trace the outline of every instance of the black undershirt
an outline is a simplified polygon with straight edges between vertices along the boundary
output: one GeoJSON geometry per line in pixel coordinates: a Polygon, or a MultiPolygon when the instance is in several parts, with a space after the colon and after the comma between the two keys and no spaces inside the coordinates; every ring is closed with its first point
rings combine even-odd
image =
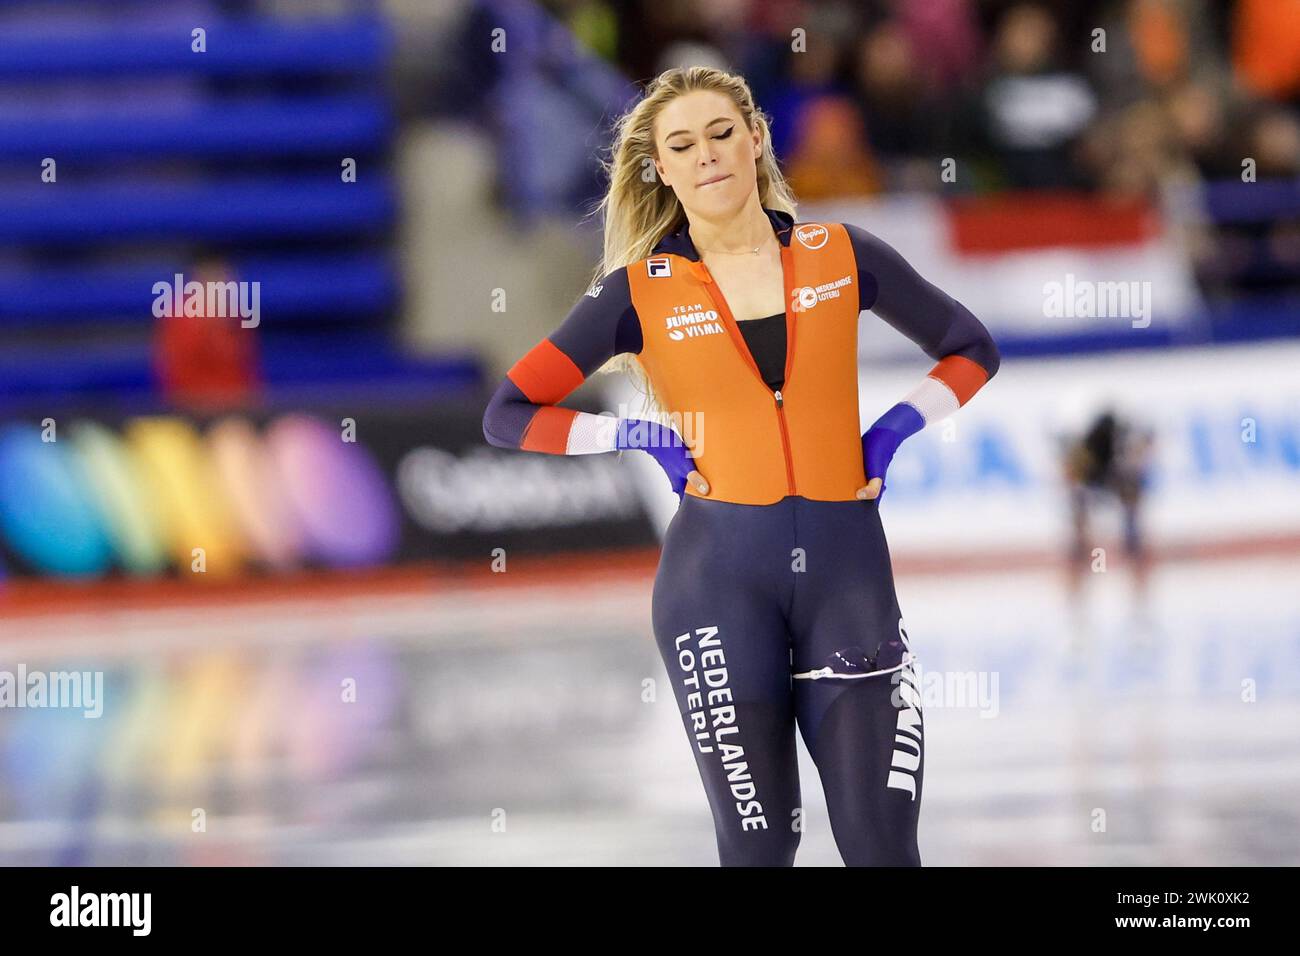
{"type": "Polygon", "coordinates": [[[765,382],[774,390],[783,388],[787,346],[786,325],[784,312],[767,317],[737,322],[738,327],[765,382]]]}

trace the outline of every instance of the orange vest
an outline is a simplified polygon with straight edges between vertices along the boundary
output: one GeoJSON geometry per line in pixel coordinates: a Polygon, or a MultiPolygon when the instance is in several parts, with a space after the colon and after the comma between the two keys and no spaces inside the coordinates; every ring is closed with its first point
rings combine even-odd
{"type": "Polygon", "coordinates": [[[840,223],[802,223],[790,226],[781,248],[786,307],[787,353],[783,388],[775,393],[764,381],[727,305],[704,263],[671,253],[653,255],[627,267],[632,301],[641,323],[643,346],[639,356],[659,401],[696,457],[698,468],[711,485],[709,495],[699,495],[688,482],[687,495],[746,504],[772,504],[791,494],[822,501],[856,500],[855,491],[866,484],[859,422],[857,337],[860,295],[857,267],[848,233],[840,223]]]}

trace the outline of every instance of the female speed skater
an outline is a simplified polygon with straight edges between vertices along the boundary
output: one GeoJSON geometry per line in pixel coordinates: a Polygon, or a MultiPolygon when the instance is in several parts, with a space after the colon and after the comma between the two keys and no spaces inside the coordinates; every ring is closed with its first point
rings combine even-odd
{"type": "Polygon", "coordinates": [[[743,78],[712,68],[667,70],[616,124],[603,211],[604,255],[590,288],[561,325],[511,367],[484,412],[484,435],[492,445],[553,454],[586,454],[639,448],[657,459],[681,500],[665,534],[652,597],[653,630],[711,809],[721,865],[792,865],[802,828],[795,736],[796,724],[821,776],[836,846],[847,865],[920,865],[917,832],[924,765],[921,703],[879,513],[887,467],[902,440],[959,409],[998,370],[999,352],[984,326],[964,307],[919,276],[890,246],[854,224],[797,221],[795,201],[772,152],[768,122],[743,78]],[[937,361],[924,380],[860,434],[857,331],[862,310],[870,310],[937,361]],[[628,370],[671,422],[699,422],[693,439],[660,421],[583,413],[558,404],[589,376],[607,366],[628,370]]]}

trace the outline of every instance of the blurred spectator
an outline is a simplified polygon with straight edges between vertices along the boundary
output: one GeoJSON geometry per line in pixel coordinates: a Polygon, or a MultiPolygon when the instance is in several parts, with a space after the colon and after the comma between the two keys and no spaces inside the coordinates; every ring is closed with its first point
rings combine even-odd
{"type": "Polygon", "coordinates": [[[1234,30],[1233,61],[1240,83],[1257,95],[1279,99],[1293,99],[1300,90],[1300,0],[1237,0],[1234,30]]]}
{"type": "Polygon", "coordinates": [[[674,42],[664,49],[656,62],[654,71],[656,74],[670,69],[691,66],[704,66],[722,70],[734,70],[735,66],[722,51],[710,43],[689,40],[674,42]]]}
{"type": "Polygon", "coordinates": [[[901,2],[896,4],[895,21],[907,39],[912,55],[912,65],[923,72],[927,85],[933,89],[948,90],[961,86],[977,67],[980,50],[980,38],[969,0],[930,0],[924,3],[901,2]]]}
{"type": "Polygon", "coordinates": [[[1300,128],[1295,115],[1282,108],[1273,108],[1263,112],[1254,125],[1249,138],[1249,153],[1257,160],[1259,177],[1292,177],[1300,173],[1300,128]]]}
{"type": "Polygon", "coordinates": [[[618,26],[615,12],[607,0],[545,0],[542,6],[565,23],[580,43],[606,60],[614,61],[617,57],[618,41],[618,26]]]}
{"type": "MultiPolygon", "coordinates": [[[[238,316],[185,315],[184,308],[177,309],[174,302],[171,313],[159,319],[155,330],[155,369],[164,398],[174,406],[194,410],[220,408],[241,403],[252,397],[261,388],[257,354],[257,328],[244,328],[238,316]]],[[[218,260],[204,260],[185,281],[232,283],[237,279],[226,263],[218,260]]],[[[206,311],[206,300],[200,311],[206,311]]]]}
{"type": "Polygon", "coordinates": [[[773,116],[772,132],[774,150],[784,164],[797,148],[807,126],[806,111],[824,97],[845,95],[850,92],[840,79],[844,52],[836,38],[842,36],[840,26],[829,24],[810,35],[805,45],[793,50],[793,41],[788,37],[776,41],[783,44],[783,67],[789,80],[765,101],[760,101],[759,106],[773,116]]]}
{"type": "Polygon", "coordinates": [[[618,5],[619,27],[619,61],[627,74],[636,80],[647,80],[655,75],[664,50],[671,44],[692,41],[712,45],[714,39],[710,36],[706,23],[692,12],[693,4],[679,0],[634,0],[618,5]]]}
{"type": "Polygon", "coordinates": [[[1102,190],[1118,198],[1138,198],[1154,194],[1163,178],[1175,167],[1175,130],[1168,114],[1153,99],[1143,99],[1108,117],[1091,128],[1081,152],[1092,167],[1095,184],[1102,190]]]}
{"type": "Polygon", "coordinates": [[[913,156],[931,153],[936,141],[937,116],[931,111],[939,106],[928,93],[925,82],[916,67],[916,58],[911,39],[898,24],[888,21],[864,36],[858,45],[855,69],[856,89],[871,145],[880,154],[891,156],[913,156]],[[929,117],[931,122],[918,122],[918,114],[929,117]]]}
{"type": "Polygon", "coordinates": [[[1166,86],[1184,77],[1188,67],[1190,39],[1187,24],[1180,4],[1173,0],[1133,0],[1129,8],[1129,26],[1141,74],[1150,85],[1158,87],[1166,86]]]}
{"type": "Polygon", "coordinates": [[[825,96],[810,104],[804,112],[798,145],[786,163],[788,181],[799,197],[810,200],[878,192],[881,184],[878,169],[864,138],[861,118],[851,101],[842,96],[825,96]]]}
{"type": "Polygon", "coordinates": [[[1057,62],[1057,26],[1045,9],[1029,3],[1010,8],[999,24],[994,41],[994,62],[982,96],[989,144],[1002,163],[1009,185],[1030,188],[1068,187],[1081,185],[1072,157],[1072,147],[1097,111],[1096,99],[1082,75],[1061,69],[1057,62]]]}
{"type": "Polygon", "coordinates": [[[1172,90],[1167,100],[1167,106],[1178,150],[1199,176],[1205,178],[1217,178],[1234,176],[1240,172],[1239,158],[1234,156],[1230,146],[1230,134],[1227,117],[1226,92],[1205,82],[1189,81],[1172,90]]]}

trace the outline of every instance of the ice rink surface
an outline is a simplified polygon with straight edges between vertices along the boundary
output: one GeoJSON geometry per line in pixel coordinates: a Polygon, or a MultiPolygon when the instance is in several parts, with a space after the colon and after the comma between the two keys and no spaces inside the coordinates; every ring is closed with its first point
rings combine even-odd
{"type": "MultiPolygon", "coordinates": [[[[715,865],[717,860],[705,797],[649,632],[650,577],[643,574],[542,586],[511,584],[509,575],[459,591],[231,605],[209,610],[140,610],[4,621],[2,669],[103,670],[102,716],[66,709],[0,709],[0,863],[144,864],[149,863],[715,865]]],[[[1300,864],[1300,559],[1284,556],[1165,563],[1154,568],[1146,612],[1135,604],[1131,580],[1122,567],[1088,577],[1081,603],[1068,601],[1060,571],[899,575],[896,583],[925,693],[925,777],[919,841],[926,865],[1235,865],[1300,864]]],[[[805,815],[798,865],[839,865],[815,769],[799,742],[805,815]]]]}

